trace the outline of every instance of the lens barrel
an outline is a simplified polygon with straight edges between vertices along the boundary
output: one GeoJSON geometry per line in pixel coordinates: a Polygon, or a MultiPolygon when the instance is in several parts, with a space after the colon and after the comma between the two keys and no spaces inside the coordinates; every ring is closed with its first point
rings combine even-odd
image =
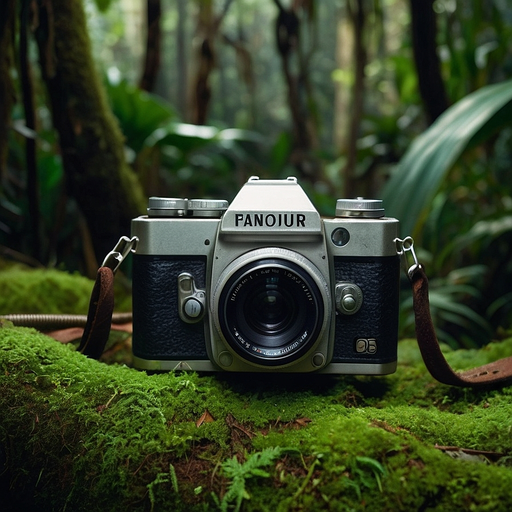
{"type": "Polygon", "coordinates": [[[277,258],[261,258],[243,265],[231,274],[223,286],[217,304],[219,326],[226,341],[242,358],[257,364],[272,366],[287,364],[301,357],[317,340],[325,321],[324,301],[318,285],[307,270],[293,261],[277,258]]]}

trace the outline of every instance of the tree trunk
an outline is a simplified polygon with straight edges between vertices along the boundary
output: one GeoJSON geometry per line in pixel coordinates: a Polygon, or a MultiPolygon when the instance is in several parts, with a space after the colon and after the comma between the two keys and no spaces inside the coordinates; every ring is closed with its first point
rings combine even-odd
{"type": "Polygon", "coordinates": [[[187,0],[177,0],[178,22],[176,33],[177,65],[177,96],[178,110],[183,120],[187,121],[189,118],[188,97],[187,93],[188,79],[188,63],[186,55],[186,31],[187,9],[187,0]]]}
{"type": "MultiPolygon", "coordinates": [[[[288,92],[287,98],[292,122],[294,139],[291,160],[301,177],[313,183],[321,178],[321,169],[318,159],[314,156],[313,151],[315,145],[314,128],[314,122],[312,118],[312,110],[307,106],[313,104],[308,74],[308,63],[310,55],[303,55],[301,47],[301,32],[304,28],[299,17],[299,10],[306,7],[297,3],[286,9],[280,0],[273,0],[278,9],[276,24],[276,43],[281,60],[282,68],[288,92]]],[[[305,14],[312,20],[312,11],[305,14]]]]}
{"type": "Polygon", "coordinates": [[[215,67],[216,54],[215,45],[215,40],[218,34],[223,20],[233,0],[225,0],[221,13],[214,15],[214,4],[213,0],[199,0],[199,7],[197,33],[197,38],[199,42],[197,50],[197,66],[194,84],[193,119],[194,124],[202,125],[206,124],[211,97],[210,76],[215,67]]]}
{"type": "Polygon", "coordinates": [[[39,23],[36,30],[42,73],[49,94],[54,126],[58,132],[67,188],[70,195],[75,198],[87,221],[94,245],[96,257],[100,261],[110,251],[120,235],[128,234],[130,229],[130,219],[142,212],[146,203],[140,184],[124,158],[123,136],[108,104],[93,62],[82,0],[38,0],[39,14],[39,23]]]}
{"type": "Polygon", "coordinates": [[[344,197],[354,197],[358,195],[357,186],[356,170],[357,160],[357,142],[360,136],[360,129],[363,116],[365,83],[365,69],[367,62],[367,53],[364,39],[366,20],[365,4],[364,0],[357,0],[354,2],[347,2],[347,9],[353,28],[354,39],[353,46],[354,83],[352,88],[350,118],[348,129],[346,146],[347,160],[342,172],[344,184],[344,197]]]}
{"type": "Polygon", "coordinates": [[[15,0],[4,0],[0,5],[0,113],[0,178],[4,178],[6,174],[8,147],[8,134],[10,129],[11,119],[11,112],[15,99],[15,95],[11,72],[14,65],[14,55],[13,50],[15,14],[15,0]]]}
{"type": "Polygon", "coordinates": [[[449,104],[441,73],[439,58],[437,54],[436,40],[437,30],[436,17],[433,7],[434,0],[410,0],[412,37],[414,57],[417,71],[420,92],[429,123],[433,123],[437,117],[447,109],[449,104]]]}
{"type": "Polygon", "coordinates": [[[147,91],[153,91],[157,78],[158,72],[160,67],[161,45],[161,27],[160,23],[161,17],[161,0],[147,0],[146,19],[147,25],[145,58],[143,74],[139,86],[140,88],[147,91]]]}
{"type": "MultiPolygon", "coordinates": [[[[36,153],[36,136],[26,136],[25,141],[25,163],[27,175],[27,185],[26,190],[28,203],[29,223],[31,230],[31,255],[39,261],[43,262],[43,243],[40,207],[40,191],[38,169],[36,153]]],[[[23,1],[21,9],[19,35],[19,72],[25,120],[25,126],[35,134],[36,130],[36,116],[34,86],[28,46],[29,29],[32,19],[31,4],[23,1]]]]}

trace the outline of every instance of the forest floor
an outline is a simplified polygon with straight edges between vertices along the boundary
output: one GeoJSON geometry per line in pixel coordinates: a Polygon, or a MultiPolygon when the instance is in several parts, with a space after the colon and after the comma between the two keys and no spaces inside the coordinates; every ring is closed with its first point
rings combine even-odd
{"type": "MultiPolygon", "coordinates": [[[[398,372],[389,376],[253,375],[178,373],[147,374],[129,367],[128,335],[122,333],[111,336],[109,352],[101,362],[89,359],[76,352],[74,343],[64,344],[32,329],[14,327],[4,320],[0,328],[0,490],[3,510],[175,510],[306,511],[325,510],[480,510],[512,510],[512,386],[477,391],[450,387],[436,382],[425,369],[415,340],[400,340],[398,372]]],[[[17,305],[36,304],[29,312],[50,311],[50,303],[61,312],[85,312],[92,283],[84,278],[51,271],[10,271],[0,272],[0,313],[15,312],[17,305]]],[[[478,350],[446,351],[446,357],[455,368],[464,369],[512,354],[512,336],[478,350]]]]}

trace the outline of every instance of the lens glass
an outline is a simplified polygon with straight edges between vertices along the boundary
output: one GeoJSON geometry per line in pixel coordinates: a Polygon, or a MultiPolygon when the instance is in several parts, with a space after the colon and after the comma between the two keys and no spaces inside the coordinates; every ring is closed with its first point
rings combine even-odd
{"type": "Polygon", "coordinates": [[[253,262],[241,268],[228,280],[221,293],[218,305],[220,326],[226,339],[233,349],[245,358],[261,364],[274,365],[281,365],[298,358],[308,350],[318,337],[324,318],[324,308],[321,294],[314,280],[305,269],[287,260],[265,259],[253,262]]]}
{"type": "Polygon", "coordinates": [[[248,324],[254,331],[264,335],[275,335],[286,330],[289,326],[296,318],[297,310],[296,305],[288,290],[283,287],[278,276],[271,277],[263,277],[258,284],[258,286],[253,288],[248,294],[244,310],[245,318],[248,324]]]}

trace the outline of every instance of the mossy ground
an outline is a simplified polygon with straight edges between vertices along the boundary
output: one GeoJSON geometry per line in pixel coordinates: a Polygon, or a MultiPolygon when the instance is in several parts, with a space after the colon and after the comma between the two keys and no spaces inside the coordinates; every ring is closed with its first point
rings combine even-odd
{"type": "MultiPolygon", "coordinates": [[[[512,506],[512,387],[477,391],[447,387],[434,381],[425,370],[414,339],[399,342],[399,368],[395,374],[384,377],[253,375],[170,373],[150,375],[124,366],[94,361],[34,330],[4,325],[0,330],[0,481],[3,505],[9,503],[7,510],[249,510],[261,511],[332,510],[510,510],[512,506]]],[[[451,352],[446,355],[458,369],[481,364],[512,352],[512,337],[478,351],[451,352]]]]}

